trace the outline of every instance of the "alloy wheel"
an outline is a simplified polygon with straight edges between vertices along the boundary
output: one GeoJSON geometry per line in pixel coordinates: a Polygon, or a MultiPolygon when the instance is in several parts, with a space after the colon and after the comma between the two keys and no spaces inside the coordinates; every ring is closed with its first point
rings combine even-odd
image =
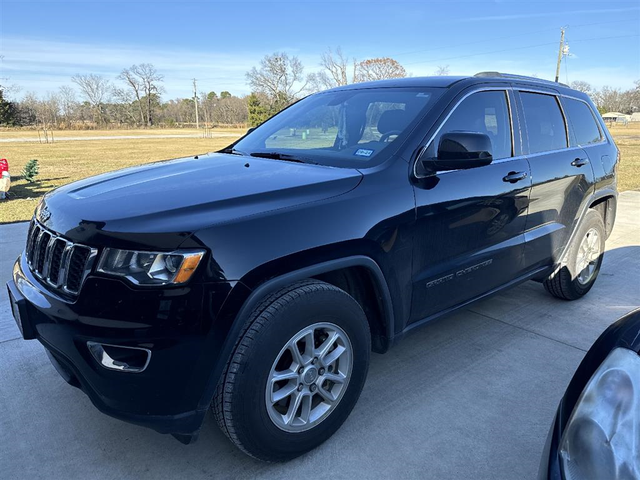
{"type": "Polygon", "coordinates": [[[601,244],[599,234],[597,230],[592,228],[587,231],[580,244],[577,254],[576,266],[577,270],[577,279],[580,284],[585,285],[593,278],[601,252],[601,244]]]}
{"type": "Polygon", "coordinates": [[[280,429],[290,433],[302,432],[316,426],[330,415],[342,398],[347,388],[353,365],[353,352],[350,340],[346,333],[338,325],[323,322],[314,324],[303,329],[291,338],[282,349],[274,361],[267,381],[265,398],[268,414],[273,423],[280,429]]]}

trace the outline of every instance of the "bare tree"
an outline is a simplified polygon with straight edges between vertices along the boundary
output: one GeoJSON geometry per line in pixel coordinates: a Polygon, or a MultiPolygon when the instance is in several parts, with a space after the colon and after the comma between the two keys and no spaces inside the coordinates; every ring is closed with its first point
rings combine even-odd
{"type": "Polygon", "coordinates": [[[58,94],[49,92],[46,97],[44,101],[42,101],[42,109],[43,113],[42,115],[44,122],[45,128],[57,125],[59,121],[59,117],[61,110],[61,100],[58,94]]]}
{"type": "Polygon", "coordinates": [[[217,103],[213,112],[213,118],[216,123],[221,124],[238,124],[247,122],[248,116],[248,111],[247,104],[244,100],[234,96],[228,96],[230,97],[221,98],[217,103]]]}
{"type": "Polygon", "coordinates": [[[445,76],[450,74],[450,72],[449,65],[445,65],[443,66],[438,66],[435,72],[434,73],[435,76],[445,76]]]}
{"type": "Polygon", "coordinates": [[[406,77],[407,73],[400,63],[393,59],[386,57],[384,58],[375,58],[362,61],[357,64],[357,81],[360,82],[381,80],[385,79],[400,78],[406,77]]]}
{"type": "MultiPolygon", "coordinates": [[[[120,123],[139,124],[136,103],[134,100],[133,94],[128,90],[121,88],[114,87],[113,94],[114,104],[110,106],[110,110],[114,115],[116,120],[120,123]]],[[[144,116],[142,120],[144,126],[144,116]]]]}
{"type": "MultiPolygon", "coordinates": [[[[143,107],[142,96],[142,83],[138,76],[134,73],[133,73],[132,69],[123,69],[119,76],[117,78],[125,83],[132,91],[136,101],[137,101],[140,118],[140,122],[143,126],[146,121],[143,107]]],[[[118,89],[119,97],[123,97],[124,93],[118,89]]]]}
{"type": "Polygon", "coordinates": [[[324,69],[309,76],[315,90],[320,90],[347,85],[356,81],[356,71],[357,63],[355,58],[349,60],[343,53],[339,46],[334,52],[330,47],[326,52],[322,52],[320,65],[324,69]]]}
{"type": "Polygon", "coordinates": [[[603,112],[609,112],[613,111],[622,112],[626,111],[626,104],[624,92],[617,88],[613,88],[608,86],[604,86],[598,91],[594,93],[593,98],[594,101],[599,110],[603,112]]]}
{"type": "Polygon", "coordinates": [[[112,89],[109,81],[100,75],[92,74],[81,75],[77,74],[72,77],[71,81],[77,85],[81,89],[82,94],[92,107],[94,111],[94,118],[100,123],[104,122],[103,113],[103,105],[105,101],[107,101],[112,89]]]}
{"type": "Polygon", "coordinates": [[[154,96],[157,96],[163,92],[163,87],[159,84],[163,81],[164,76],[158,73],[153,64],[143,63],[138,65],[133,65],[128,69],[123,69],[118,78],[123,81],[132,91],[139,106],[140,119],[142,124],[146,123],[150,127],[153,123],[152,105],[154,96]],[[146,121],[145,114],[143,107],[143,100],[146,105],[146,121]]]}
{"type": "Polygon", "coordinates": [[[59,88],[60,105],[65,124],[70,127],[74,113],[77,107],[77,103],[75,91],[70,86],[64,85],[59,88]]]}
{"type": "Polygon", "coordinates": [[[138,65],[133,65],[131,68],[134,74],[135,74],[140,78],[145,96],[147,101],[147,125],[151,127],[153,123],[152,114],[152,104],[154,95],[160,95],[163,91],[163,87],[158,84],[163,81],[164,76],[158,73],[153,65],[145,63],[138,65]]]}
{"type": "Polygon", "coordinates": [[[578,80],[576,81],[571,82],[570,87],[575,90],[577,90],[584,93],[591,94],[593,91],[592,87],[589,83],[585,81],[578,80]]]}
{"type": "Polygon", "coordinates": [[[631,111],[636,112],[640,111],[640,79],[634,82],[635,88],[629,91],[629,96],[628,96],[631,106],[631,111]]]}
{"type": "Polygon", "coordinates": [[[246,75],[247,81],[253,91],[263,93],[267,95],[273,107],[277,104],[282,107],[296,100],[301,93],[305,90],[308,82],[304,77],[304,67],[298,58],[294,56],[289,57],[287,53],[275,53],[271,55],[267,55],[261,60],[259,68],[253,67],[246,75]]]}

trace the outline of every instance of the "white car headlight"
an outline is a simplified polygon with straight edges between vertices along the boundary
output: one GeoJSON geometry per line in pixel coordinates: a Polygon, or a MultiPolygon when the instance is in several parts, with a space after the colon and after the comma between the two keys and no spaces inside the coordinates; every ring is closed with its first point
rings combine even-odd
{"type": "Polygon", "coordinates": [[[102,254],[97,270],[102,273],[123,277],[138,285],[154,285],[183,284],[191,277],[204,255],[204,251],[149,252],[107,248],[102,254]]]}
{"type": "Polygon", "coordinates": [[[589,380],[578,401],[568,422],[560,444],[560,454],[565,480],[608,479],[636,479],[640,477],[640,356],[635,352],[625,348],[616,348],[608,356],[589,380]]]}

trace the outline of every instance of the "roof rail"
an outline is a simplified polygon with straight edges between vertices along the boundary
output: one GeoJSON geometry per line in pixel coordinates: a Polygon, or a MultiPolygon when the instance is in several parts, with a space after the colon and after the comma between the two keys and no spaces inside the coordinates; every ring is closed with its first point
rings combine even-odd
{"type": "Polygon", "coordinates": [[[569,86],[563,83],[552,81],[535,77],[520,75],[505,73],[494,71],[487,71],[483,72],[480,72],[474,75],[474,77],[488,77],[509,78],[521,80],[533,81],[537,83],[542,83],[556,85],[569,86]]]}

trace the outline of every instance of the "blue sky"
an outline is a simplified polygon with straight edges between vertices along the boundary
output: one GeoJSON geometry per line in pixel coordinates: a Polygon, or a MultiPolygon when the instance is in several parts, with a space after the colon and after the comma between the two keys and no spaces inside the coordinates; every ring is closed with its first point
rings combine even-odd
{"type": "Polygon", "coordinates": [[[413,76],[430,75],[441,65],[449,65],[451,74],[473,74],[479,71],[492,70],[553,78],[561,26],[567,26],[567,39],[571,54],[561,72],[561,81],[586,80],[596,86],[631,88],[634,80],[640,79],[640,2],[532,1],[476,1],[472,2],[384,1],[194,1],[23,1],[0,0],[0,55],[4,56],[0,73],[1,82],[19,87],[17,98],[29,91],[44,94],[70,82],[70,77],[77,73],[98,73],[115,80],[120,70],[135,63],[150,62],[165,76],[165,99],[191,95],[191,78],[198,78],[199,90],[230,91],[235,94],[250,93],[243,74],[266,54],[281,51],[300,57],[308,73],[317,70],[320,54],[329,47],[340,47],[347,55],[361,59],[383,56],[395,57],[413,76]]]}

